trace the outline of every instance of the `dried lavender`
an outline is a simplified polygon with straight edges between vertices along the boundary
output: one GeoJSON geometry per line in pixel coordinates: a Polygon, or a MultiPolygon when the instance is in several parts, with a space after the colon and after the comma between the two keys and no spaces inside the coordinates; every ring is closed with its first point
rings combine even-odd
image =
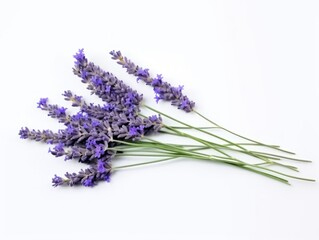
{"type": "Polygon", "coordinates": [[[236,143],[217,135],[210,130],[193,126],[146,105],[143,106],[159,115],[145,117],[140,113],[142,96],[118,79],[111,73],[105,71],[91,62],[89,62],[85,56],[82,48],[74,56],[75,60],[74,73],[81,78],[82,82],[88,84],[88,89],[102,99],[106,103],[103,105],[88,103],[81,97],[68,90],[63,93],[64,99],[80,110],[72,116],[67,112],[67,108],[48,103],[48,98],[41,98],[38,104],[38,108],[47,111],[49,116],[64,124],[64,128],[54,132],[50,130],[30,130],[26,126],[19,131],[20,138],[38,141],[53,145],[48,152],[57,157],[62,157],[66,160],[74,160],[88,165],[89,167],[77,173],[66,173],[63,178],[55,174],[52,180],[53,186],[67,185],[69,186],[80,185],[93,188],[99,181],[109,181],[112,171],[124,168],[156,163],[183,157],[201,160],[206,160],[225,163],[269,177],[284,183],[288,183],[287,177],[303,180],[314,181],[310,179],[300,178],[270,168],[269,166],[283,167],[287,169],[297,171],[295,167],[278,161],[284,159],[305,162],[309,161],[265,152],[261,152],[247,149],[249,145],[266,147],[287,153],[291,153],[276,146],[264,144],[241,136],[218,125],[194,110],[194,102],[190,101],[182,92],[183,86],[173,87],[168,83],[163,81],[162,74],[154,78],[150,77],[149,70],[138,67],[119,52],[112,51],[110,55],[130,73],[136,76],[138,81],[141,80],[153,87],[156,94],[155,101],[164,100],[171,101],[173,105],[187,112],[193,112],[215,126],[211,129],[218,128],[227,131],[248,141],[244,143],[236,143]],[[191,139],[197,144],[185,145],[159,142],[148,136],[155,132],[191,139]],[[156,160],[115,167],[111,167],[113,160],[117,156],[155,157],[156,160]],[[251,156],[258,162],[248,163],[231,154],[238,153],[251,156]],[[170,119],[181,125],[175,127],[164,124],[161,115],[170,119]],[[198,132],[210,137],[209,139],[195,136],[198,132]],[[190,134],[187,130],[196,131],[190,134]],[[222,142],[216,142],[216,138],[222,142]],[[208,149],[212,153],[207,153],[208,149]]]}
{"type": "Polygon", "coordinates": [[[62,94],[66,101],[70,101],[73,107],[77,107],[81,110],[73,115],[69,115],[64,107],[48,103],[48,98],[41,98],[38,104],[38,108],[47,111],[49,116],[56,119],[65,125],[65,128],[60,130],[56,133],[50,130],[29,130],[29,128],[22,128],[19,133],[21,138],[45,142],[54,146],[48,150],[53,155],[57,157],[64,157],[65,160],[76,160],[83,163],[89,164],[90,168],[83,170],[77,174],[75,173],[65,175],[66,179],[56,176],[52,179],[54,187],[65,183],[71,186],[79,184],[86,186],[91,186],[95,185],[97,181],[104,179],[109,180],[111,171],[110,163],[116,154],[116,150],[109,150],[121,144],[115,141],[123,140],[128,140],[137,141],[147,134],[159,131],[162,126],[162,122],[160,116],[143,117],[139,116],[140,103],[142,99],[142,95],[140,95],[110,73],[104,71],[92,63],[88,63],[84,55],[83,50],[79,50],[79,52],[74,56],[76,59],[74,71],[75,74],[82,77],[82,81],[89,84],[88,89],[95,93],[107,103],[102,106],[85,102],[82,96],[77,95],[68,90],[62,94]]]}
{"type": "Polygon", "coordinates": [[[65,108],[49,104],[47,97],[39,100],[38,107],[49,112],[49,116],[56,118],[66,126],[66,129],[61,129],[56,133],[50,130],[29,130],[29,128],[22,128],[19,133],[21,138],[45,142],[49,144],[56,144],[48,151],[53,155],[57,157],[64,156],[65,160],[69,160],[73,159],[83,163],[91,164],[91,167],[76,174],[74,173],[65,175],[66,179],[56,176],[53,179],[53,186],[65,184],[71,186],[81,184],[85,186],[92,186],[101,180],[109,180],[111,172],[110,167],[110,162],[116,153],[115,151],[107,149],[120,145],[113,140],[126,140],[130,139],[135,141],[152,132],[156,132],[160,130],[162,123],[161,118],[155,115],[147,118],[143,118],[138,116],[133,117],[131,114],[120,113],[113,108],[102,107],[91,104],[87,105],[81,96],[74,95],[69,91],[65,91],[63,95],[67,101],[71,101],[73,106],[81,108],[80,112],[71,116],[66,113],[65,108]],[[104,116],[100,118],[95,118],[98,116],[104,116]]]}
{"type": "Polygon", "coordinates": [[[105,162],[101,160],[99,160],[95,165],[88,168],[84,170],[82,170],[78,173],[68,173],[68,171],[65,175],[65,178],[60,177],[56,175],[52,178],[52,182],[55,187],[62,185],[67,185],[71,186],[78,185],[82,185],[88,187],[92,187],[97,184],[98,181],[105,181],[109,182],[110,180],[111,171],[111,167],[108,162],[105,162]]]}
{"type": "Polygon", "coordinates": [[[139,111],[139,105],[142,100],[142,96],[125,84],[111,73],[103,70],[98,66],[93,63],[88,61],[84,54],[84,50],[80,49],[74,56],[75,60],[75,65],[73,69],[74,74],[78,76],[82,79],[82,82],[88,84],[88,89],[110,105],[118,112],[124,113],[128,116],[137,116],[139,111]]]}
{"type": "Polygon", "coordinates": [[[58,105],[54,105],[48,104],[48,98],[41,98],[38,103],[38,108],[42,109],[43,110],[48,111],[48,116],[53,117],[51,118],[56,118],[61,122],[63,123],[69,121],[67,120],[66,111],[67,109],[63,107],[59,107],[58,105]]]}
{"type": "Polygon", "coordinates": [[[186,112],[191,112],[196,104],[187,97],[187,96],[182,94],[183,86],[174,87],[167,82],[163,81],[162,75],[158,75],[154,78],[151,77],[149,73],[149,69],[144,69],[135,64],[130,60],[126,57],[122,56],[121,52],[112,50],[110,53],[112,55],[112,59],[117,60],[118,65],[119,63],[124,68],[126,68],[127,72],[137,77],[137,81],[141,80],[145,82],[147,85],[151,85],[156,95],[155,96],[156,102],[163,100],[170,101],[172,105],[176,106],[180,109],[186,112]]]}
{"type": "Polygon", "coordinates": [[[53,131],[49,130],[41,130],[43,131],[37,130],[29,130],[29,128],[25,127],[26,128],[21,128],[21,130],[19,132],[20,138],[23,139],[27,139],[44,142],[51,144],[55,144],[59,142],[60,137],[59,133],[53,133],[53,131]]]}

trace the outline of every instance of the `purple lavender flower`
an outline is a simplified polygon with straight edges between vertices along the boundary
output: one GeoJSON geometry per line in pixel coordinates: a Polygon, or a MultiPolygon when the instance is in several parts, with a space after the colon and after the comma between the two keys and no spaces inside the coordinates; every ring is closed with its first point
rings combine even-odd
{"type": "MultiPolygon", "coordinates": [[[[49,130],[33,130],[31,131],[27,128],[22,128],[19,133],[20,138],[45,142],[50,144],[54,144],[53,148],[48,149],[50,153],[57,157],[65,156],[65,160],[73,159],[83,163],[89,164],[90,167],[77,173],[66,173],[64,179],[56,175],[52,180],[53,186],[57,186],[65,184],[71,186],[76,185],[93,186],[99,181],[110,181],[111,168],[109,164],[116,153],[115,151],[108,149],[118,145],[113,139],[129,139],[135,141],[141,139],[144,135],[158,131],[162,126],[162,121],[160,117],[154,116],[147,118],[138,116],[139,105],[143,97],[127,86],[121,81],[111,74],[102,70],[93,64],[88,62],[82,49],[74,56],[76,60],[74,71],[78,76],[82,77],[82,81],[89,84],[88,88],[102,98],[107,103],[103,106],[86,103],[81,96],[76,95],[68,90],[63,93],[65,100],[70,101],[73,107],[78,107],[80,111],[73,115],[67,115],[65,107],[49,104],[47,98],[41,98],[38,103],[38,107],[43,110],[48,111],[48,115],[57,119],[65,125],[65,128],[58,130],[57,134],[49,130]]],[[[149,74],[147,69],[141,69],[139,73],[141,78],[145,78],[149,74]]]]}
{"type": "Polygon", "coordinates": [[[48,104],[48,98],[41,98],[39,102],[38,103],[38,108],[39,108],[43,110],[48,111],[48,116],[50,116],[53,118],[57,118],[59,121],[60,122],[64,123],[68,121],[66,112],[66,108],[62,107],[57,106],[59,105],[54,105],[48,104]]]}
{"type": "Polygon", "coordinates": [[[96,139],[95,139],[91,137],[87,139],[86,144],[86,148],[90,150],[92,150],[97,146],[96,139]]]}
{"type": "Polygon", "coordinates": [[[93,187],[95,184],[94,179],[94,175],[90,175],[92,176],[87,176],[87,177],[82,179],[82,181],[81,181],[83,186],[89,187],[93,187]]]}
{"type": "MultiPolygon", "coordinates": [[[[157,104],[159,101],[160,100],[164,98],[159,94],[157,92],[154,98],[157,104]]],[[[155,90],[155,92],[156,92],[156,91],[155,90]]]]}
{"type": "Polygon", "coordinates": [[[92,127],[96,127],[100,126],[101,123],[99,123],[101,122],[95,119],[92,119],[91,123],[92,127]]]}
{"type": "Polygon", "coordinates": [[[38,108],[42,108],[40,109],[45,108],[47,107],[48,98],[41,98],[38,103],[38,108]]]}
{"type": "Polygon", "coordinates": [[[137,81],[147,79],[150,77],[149,70],[150,69],[146,69],[138,68],[136,72],[137,77],[138,75],[137,81]]]}
{"type": "Polygon", "coordinates": [[[84,97],[80,96],[74,95],[73,94],[69,89],[68,91],[66,91],[62,94],[65,98],[66,101],[70,101],[72,102],[72,106],[74,107],[78,107],[82,105],[82,98],[84,97]]]}
{"type": "Polygon", "coordinates": [[[95,162],[96,160],[95,156],[93,151],[89,150],[82,146],[72,146],[71,148],[64,152],[65,158],[65,160],[76,159],[80,162],[83,163],[91,164],[95,162]]]}
{"type": "Polygon", "coordinates": [[[101,158],[101,157],[104,153],[105,152],[104,145],[102,144],[98,144],[95,148],[95,155],[93,155],[97,158],[101,158]]]}
{"type": "Polygon", "coordinates": [[[74,94],[69,90],[64,92],[63,96],[65,96],[65,100],[70,101],[72,102],[72,106],[76,107],[80,107],[81,111],[79,112],[75,115],[71,116],[71,120],[78,121],[83,121],[83,122],[87,121],[89,117],[95,118],[98,119],[104,119],[105,116],[112,110],[114,110],[114,107],[111,108],[112,104],[107,104],[108,108],[102,107],[100,105],[88,104],[84,101],[82,96],[79,96],[74,94]]]}
{"type": "Polygon", "coordinates": [[[105,86],[105,92],[106,94],[110,94],[111,92],[111,86],[105,86]]]}
{"type": "Polygon", "coordinates": [[[138,128],[134,126],[130,126],[132,127],[129,127],[129,136],[134,137],[139,135],[138,128]]]}
{"type": "Polygon", "coordinates": [[[66,133],[69,135],[71,135],[76,131],[74,127],[70,124],[68,125],[67,126],[66,133]]]}
{"type": "Polygon", "coordinates": [[[143,120],[144,122],[144,124],[146,128],[145,134],[147,134],[151,128],[151,131],[156,132],[157,132],[161,129],[163,125],[161,116],[154,115],[149,117],[148,118],[143,120]]]}
{"type": "Polygon", "coordinates": [[[171,101],[171,104],[178,107],[178,108],[187,112],[191,112],[196,104],[193,101],[189,100],[187,96],[182,94],[182,86],[176,87],[172,87],[169,83],[162,80],[163,79],[162,75],[159,75],[155,78],[151,78],[149,73],[149,69],[144,69],[134,64],[132,61],[125,57],[123,57],[120,51],[114,51],[114,50],[109,53],[112,55],[112,59],[117,60],[118,65],[119,63],[124,68],[126,68],[127,72],[137,77],[137,80],[142,80],[148,85],[152,86],[156,94],[155,98],[157,103],[160,99],[161,100],[171,101]]]}
{"type": "Polygon", "coordinates": [[[75,60],[76,59],[75,63],[77,66],[87,64],[87,59],[85,57],[84,53],[84,49],[80,49],[74,56],[75,60]]]}
{"type": "Polygon", "coordinates": [[[64,143],[60,142],[52,149],[54,150],[49,149],[49,152],[53,154],[54,156],[59,157],[65,155],[64,146],[65,146],[64,143]]]}
{"type": "Polygon", "coordinates": [[[85,56],[82,49],[74,56],[76,59],[75,65],[73,69],[74,74],[82,78],[82,82],[87,83],[89,87],[86,87],[101,98],[101,99],[109,104],[112,104],[116,106],[116,111],[121,112],[134,117],[138,115],[139,109],[139,105],[142,100],[142,96],[118,79],[111,73],[103,71],[101,68],[95,65],[91,62],[88,62],[85,56]],[[126,110],[130,109],[130,111],[126,110]]]}
{"type": "Polygon", "coordinates": [[[71,116],[71,120],[74,122],[82,122],[82,121],[84,122],[88,120],[88,115],[84,112],[79,112],[76,114],[71,116]]]}
{"type": "Polygon", "coordinates": [[[66,113],[66,108],[62,107],[57,107],[55,110],[55,116],[58,118],[65,117],[66,113]]]}
{"type": "Polygon", "coordinates": [[[25,128],[21,128],[21,131],[20,129],[19,134],[21,139],[25,139],[29,138],[30,134],[30,130],[26,127],[25,128]]]}
{"type": "MultiPolygon", "coordinates": [[[[101,78],[97,76],[93,76],[91,79],[91,80],[95,87],[103,86],[102,85],[103,83],[101,78]]],[[[110,87],[109,85],[108,87],[110,87]]]]}
{"type": "Polygon", "coordinates": [[[52,178],[52,181],[53,185],[52,186],[56,187],[62,185],[63,185],[64,182],[62,178],[56,175],[52,178]]]}
{"type": "Polygon", "coordinates": [[[104,163],[100,158],[97,163],[97,171],[100,173],[105,173],[106,171],[106,167],[105,169],[104,163]]]}
{"type": "Polygon", "coordinates": [[[81,185],[89,187],[92,187],[97,184],[98,181],[105,181],[109,182],[110,180],[111,171],[111,167],[107,161],[102,161],[102,160],[97,163],[98,164],[93,165],[89,168],[82,170],[78,173],[68,173],[68,171],[65,175],[65,178],[60,177],[56,175],[54,177],[52,180],[53,186],[57,186],[66,184],[67,185],[72,186],[77,185],[81,185]]]}
{"type": "Polygon", "coordinates": [[[45,142],[50,144],[54,144],[59,142],[60,136],[58,133],[54,133],[50,130],[41,130],[43,131],[38,130],[34,130],[34,129],[30,131],[26,126],[25,128],[21,128],[21,129],[19,132],[20,138],[24,139],[28,139],[32,140],[45,142]]]}
{"type": "Polygon", "coordinates": [[[162,85],[162,80],[163,78],[161,74],[158,74],[157,77],[152,79],[151,85],[154,87],[154,86],[158,86],[162,85]]]}
{"type": "Polygon", "coordinates": [[[111,178],[110,179],[110,174],[106,174],[103,176],[103,180],[107,182],[110,182],[111,178]]]}
{"type": "MultiPolygon", "coordinates": [[[[142,96],[119,80],[112,74],[103,70],[86,59],[82,48],[74,56],[75,60],[74,73],[81,78],[82,82],[88,84],[88,89],[107,103],[102,106],[84,102],[83,97],[74,94],[70,91],[66,91],[62,94],[66,100],[71,102],[73,107],[80,108],[76,114],[70,115],[65,112],[67,108],[56,105],[48,104],[48,98],[41,98],[37,104],[40,109],[48,112],[48,116],[55,118],[60,122],[64,124],[64,128],[55,133],[50,130],[29,130],[26,126],[19,131],[20,138],[44,142],[55,145],[48,151],[57,157],[65,156],[65,160],[73,159],[90,166],[76,173],[70,173],[66,172],[65,177],[54,175],[52,182],[53,186],[67,185],[71,186],[80,185],[93,188],[99,181],[109,181],[112,171],[111,162],[117,152],[122,153],[126,149],[118,146],[127,143],[132,146],[136,146],[130,141],[137,141],[147,135],[160,130],[163,125],[161,116],[141,117],[139,106],[142,100],[142,96]]],[[[150,77],[149,69],[137,66],[119,52],[111,51],[112,58],[116,60],[131,74],[137,76],[137,81],[141,80],[154,88],[156,102],[163,100],[169,101],[180,109],[189,112],[193,110],[195,103],[189,100],[187,96],[182,94],[183,86],[174,87],[164,81],[162,75],[158,75],[154,78],[150,77]]],[[[225,157],[217,160],[244,168],[251,169],[275,178],[279,181],[289,183],[282,176],[295,177],[277,172],[280,177],[270,174],[266,168],[257,170],[251,167],[259,165],[242,163],[239,159],[225,157]]],[[[229,150],[238,150],[234,147],[240,148],[240,152],[256,157],[250,150],[201,129],[196,128],[199,132],[204,132],[230,144],[229,150]]],[[[181,153],[182,147],[174,150],[170,149],[165,145],[164,152],[172,156],[179,156],[174,153],[181,153]]],[[[166,126],[173,133],[179,136],[191,136],[177,130],[177,128],[166,126]]],[[[270,145],[266,145],[240,136],[244,139],[262,146],[279,149],[270,145]]],[[[143,163],[117,167],[112,170],[144,164],[143,163]]],[[[150,146],[148,142],[140,142],[142,148],[150,146]]],[[[200,144],[206,145],[203,141],[197,140],[200,144]]],[[[190,147],[183,150],[194,151],[190,147]]],[[[226,131],[238,136],[226,129],[219,127],[226,131]]],[[[214,144],[218,147],[225,145],[214,144]]],[[[196,154],[190,156],[196,158],[196,154]]],[[[303,179],[310,181],[312,179],[303,179]]],[[[209,120],[201,115],[204,119],[209,120]]],[[[159,161],[147,162],[152,163],[159,161]]]]}

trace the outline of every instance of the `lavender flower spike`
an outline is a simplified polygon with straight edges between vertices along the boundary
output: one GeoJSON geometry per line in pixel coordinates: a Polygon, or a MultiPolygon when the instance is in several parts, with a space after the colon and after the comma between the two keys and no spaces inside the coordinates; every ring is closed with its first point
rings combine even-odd
{"type": "Polygon", "coordinates": [[[142,95],[138,94],[138,93],[116,77],[111,73],[103,70],[92,62],[88,62],[88,61],[84,54],[83,49],[80,49],[74,56],[75,60],[75,65],[73,69],[74,74],[80,77],[83,83],[87,83],[88,85],[87,89],[89,89],[103,100],[109,104],[116,106],[116,111],[121,112],[134,117],[138,115],[140,102],[142,101],[142,95]]]}
{"type": "Polygon", "coordinates": [[[142,80],[148,85],[152,86],[156,94],[155,98],[157,102],[162,99],[162,100],[171,101],[171,104],[178,107],[178,109],[184,110],[186,112],[191,112],[196,104],[187,97],[187,96],[182,94],[183,86],[175,87],[171,86],[169,83],[162,80],[163,79],[162,75],[158,75],[154,78],[151,77],[149,73],[149,69],[144,69],[135,64],[130,60],[122,55],[120,51],[114,51],[114,50],[109,53],[112,55],[112,59],[117,60],[118,65],[119,63],[124,68],[126,68],[127,72],[137,77],[137,80],[142,80]]]}
{"type": "Polygon", "coordinates": [[[92,187],[96,185],[98,181],[105,181],[109,182],[110,180],[111,171],[111,167],[109,163],[105,161],[99,161],[97,165],[93,165],[89,168],[82,170],[78,173],[68,173],[68,171],[65,175],[65,178],[60,177],[56,175],[52,178],[52,185],[55,187],[62,185],[70,185],[68,186],[82,185],[88,187],[92,187]]]}

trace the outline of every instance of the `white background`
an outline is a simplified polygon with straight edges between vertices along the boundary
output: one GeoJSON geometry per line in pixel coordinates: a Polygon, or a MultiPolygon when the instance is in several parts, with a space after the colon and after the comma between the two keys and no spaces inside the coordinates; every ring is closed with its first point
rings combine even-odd
{"type": "MultiPolygon", "coordinates": [[[[300,175],[319,179],[319,116],[318,112],[319,92],[319,7],[317,1],[163,1],[79,1],[0,1],[1,126],[1,220],[1,239],[155,239],[290,239],[318,240],[319,192],[317,183],[293,181],[290,187],[251,173],[221,165],[185,160],[119,172],[114,175],[110,184],[102,183],[94,188],[51,188],[51,177],[56,173],[62,175],[67,171],[77,171],[83,166],[77,163],[65,162],[47,153],[48,146],[19,139],[18,132],[22,126],[39,129],[51,128],[56,129],[62,127],[35,106],[40,97],[49,97],[52,102],[63,103],[62,91],[69,89],[89,95],[84,86],[71,70],[73,63],[72,55],[80,48],[84,48],[88,58],[117,75],[145,94],[147,102],[152,104],[151,89],[139,84],[108,57],[108,52],[113,49],[121,51],[142,66],[150,68],[152,74],[161,73],[174,85],[183,84],[186,92],[197,103],[197,110],[225,126],[252,138],[281,145],[298,153],[299,157],[313,159],[312,164],[298,164],[301,170],[300,175]]],[[[183,118],[195,121],[194,116],[181,113],[164,104],[164,109],[183,118]]]]}

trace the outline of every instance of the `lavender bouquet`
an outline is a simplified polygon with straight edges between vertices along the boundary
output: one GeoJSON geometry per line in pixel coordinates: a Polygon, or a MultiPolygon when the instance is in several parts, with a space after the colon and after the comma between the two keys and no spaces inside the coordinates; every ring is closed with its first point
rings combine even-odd
{"type": "Polygon", "coordinates": [[[182,93],[183,86],[174,87],[163,79],[162,75],[151,76],[148,69],[136,65],[130,60],[122,55],[120,51],[110,51],[112,58],[126,70],[128,74],[134,75],[138,81],[142,81],[153,88],[156,102],[163,101],[168,101],[179,109],[189,114],[196,115],[207,122],[207,126],[197,127],[177,119],[154,108],[144,103],[141,95],[111,73],[103,70],[87,59],[82,48],[74,55],[75,61],[73,71],[87,86],[88,90],[102,99],[105,103],[104,105],[89,103],[79,96],[68,90],[63,93],[65,100],[71,102],[72,106],[78,108],[78,112],[73,115],[68,113],[66,108],[50,103],[47,98],[41,98],[38,104],[38,108],[47,111],[49,116],[56,119],[66,127],[56,132],[49,130],[31,130],[26,127],[21,129],[19,133],[21,138],[44,142],[51,145],[48,152],[57,157],[62,157],[66,160],[72,159],[87,165],[87,168],[77,173],[66,172],[63,178],[55,175],[52,180],[53,186],[67,185],[69,186],[80,185],[91,187],[95,185],[100,181],[110,181],[111,174],[122,169],[184,158],[223,163],[253,172],[287,184],[289,178],[308,181],[315,181],[286,173],[284,169],[298,172],[298,168],[286,162],[289,161],[310,162],[310,161],[291,157],[294,153],[282,149],[278,146],[265,144],[240,135],[229,130],[214,122],[195,110],[195,103],[182,93]],[[112,166],[112,162],[119,156],[134,156],[146,158],[151,160],[119,166],[112,166]],[[193,144],[183,144],[167,143],[156,140],[153,136],[160,134],[172,135],[178,138],[188,139],[193,144]],[[216,134],[216,129],[226,132],[242,140],[239,142],[235,142],[216,134]],[[142,108],[154,113],[150,116],[146,116],[141,112],[142,108]],[[176,123],[173,125],[165,124],[165,119],[176,123]]]}

